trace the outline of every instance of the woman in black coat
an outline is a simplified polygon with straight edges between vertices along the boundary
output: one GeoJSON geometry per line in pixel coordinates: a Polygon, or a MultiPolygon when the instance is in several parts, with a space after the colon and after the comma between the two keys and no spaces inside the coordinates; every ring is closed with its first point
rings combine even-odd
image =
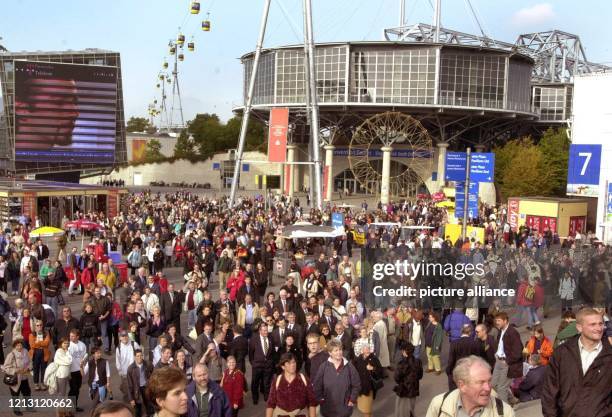
{"type": "Polygon", "coordinates": [[[361,354],[354,359],[353,363],[359,375],[361,384],[361,390],[357,399],[357,407],[362,414],[366,417],[372,417],[373,400],[375,399],[377,390],[382,389],[382,380],[384,376],[384,371],[378,358],[370,350],[369,344],[364,344],[362,348],[361,354]]]}
{"type": "Polygon", "coordinates": [[[414,417],[414,411],[416,403],[416,399],[419,395],[419,381],[423,376],[422,364],[420,359],[416,359],[413,355],[414,351],[413,345],[404,341],[400,346],[402,357],[395,371],[394,378],[397,385],[393,389],[397,396],[395,403],[395,417],[414,417]]]}

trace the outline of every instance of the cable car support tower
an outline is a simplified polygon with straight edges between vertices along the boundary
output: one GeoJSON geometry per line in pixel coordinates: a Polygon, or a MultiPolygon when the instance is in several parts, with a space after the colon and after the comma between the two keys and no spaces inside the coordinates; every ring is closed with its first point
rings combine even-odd
{"type": "MultiPolygon", "coordinates": [[[[314,182],[313,205],[321,210],[323,200],[321,184],[322,163],[320,159],[319,126],[319,111],[317,99],[316,83],[315,58],[312,18],[312,0],[303,0],[304,36],[304,48],[306,53],[304,61],[306,86],[309,102],[306,109],[310,117],[310,136],[309,159],[314,168],[314,182]]],[[[267,26],[271,0],[265,0],[260,29],[246,98],[234,168],[229,199],[229,208],[234,207],[239,181],[240,168],[242,163],[247,130],[251,111],[256,79],[267,26]]]]}

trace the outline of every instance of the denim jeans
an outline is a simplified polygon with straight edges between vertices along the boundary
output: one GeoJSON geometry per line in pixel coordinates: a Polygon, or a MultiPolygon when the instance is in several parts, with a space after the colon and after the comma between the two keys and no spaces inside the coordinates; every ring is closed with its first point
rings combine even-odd
{"type": "Polygon", "coordinates": [[[33,382],[36,384],[40,383],[44,383],[44,375],[46,368],[47,364],[44,360],[44,353],[43,349],[35,349],[33,353],[33,382]]]}
{"type": "Polygon", "coordinates": [[[108,320],[101,320],[100,323],[100,328],[102,340],[103,347],[105,351],[111,350],[110,349],[110,343],[108,335],[108,320]]]}

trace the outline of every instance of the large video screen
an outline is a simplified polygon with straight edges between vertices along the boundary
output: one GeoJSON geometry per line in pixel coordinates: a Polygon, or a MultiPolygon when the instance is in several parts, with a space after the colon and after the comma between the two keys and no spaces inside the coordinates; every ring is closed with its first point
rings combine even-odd
{"type": "Polygon", "coordinates": [[[117,89],[117,68],[110,67],[24,61],[15,61],[14,73],[15,87],[15,160],[26,162],[56,162],[84,164],[113,164],[115,156],[117,89]]]}

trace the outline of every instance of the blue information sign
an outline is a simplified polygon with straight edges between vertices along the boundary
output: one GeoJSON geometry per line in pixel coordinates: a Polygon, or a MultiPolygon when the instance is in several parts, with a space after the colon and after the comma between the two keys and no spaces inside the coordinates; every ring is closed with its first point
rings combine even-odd
{"type": "MultiPolygon", "coordinates": [[[[476,218],[478,215],[478,203],[479,183],[475,182],[470,182],[469,192],[468,207],[468,218],[476,218]]],[[[455,198],[455,218],[464,218],[465,190],[465,182],[456,183],[455,198]]]]}
{"type": "Polygon", "coordinates": [[[445,181],[465,181],[466,171],[465,173],[466,168],[467,154],[464,152],[447,152],[446,156],[445,165],[445,181]]]}
{"type": "Polygon", "coordinates": [[[601,155],[602,145],[580,144],[571,144],[570,148],[568,165],[567,194],[597,196],[599,192],[599,188],[601,165],[601,155]]]}
{"type": "Polygon", "coordinates": [[[494,153],[472,153],[470,159],[470,182],[493,182],[494,174],[495,157],[494,153]]]}
{"type": "Polygon", "coordinates": [[[341,213],[336,212],[332,213],[332,227],[336,228],[336,229],[345,227],[344,226],[344,214],[342,213],[341,213]]]}
{"type": "MultiPolygon", "coordinates": [[[[472,153],[470,157],[470,182],[493,182],[494,176],[494,172],[495,158],[494,153],[472,153]]],[[[466,168],[467,154],[464,152],[448,152],[446,157],[445,166],[445,181],[465,181],[466,173],[466,168]]]]}

